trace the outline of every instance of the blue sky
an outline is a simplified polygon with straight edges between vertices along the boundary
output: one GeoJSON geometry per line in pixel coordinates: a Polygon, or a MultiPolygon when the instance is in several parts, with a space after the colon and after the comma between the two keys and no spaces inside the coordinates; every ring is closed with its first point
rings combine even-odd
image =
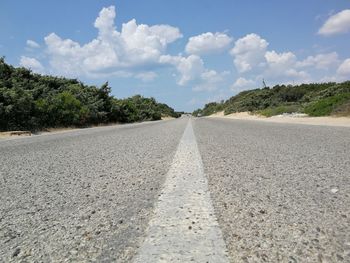
{"type": "Polygon", "coordinates": [[[226,99],[242,90],[261,87],[263,78],[269,86],[279,83],[294,84],[305,82],[340,81],[350,79],[350,2],[346,0],[332,1],[299,0],[287,1],[273,0],[237,1],[179,0],[175,1],[155,0],[142,1],[132,0],[116,1],[100,0],[50,1],[38,0],[34,1],[2,0],[0,4],[0,56],[5,56],[8,63],[17,66],[25,66],[36,72],[78,78],[88,84],[99,85],[108,80],[116,97],[124,97],[136,94],[153,97],[172,106],[178,110],[192,111],[210,101],[226,99]]]}

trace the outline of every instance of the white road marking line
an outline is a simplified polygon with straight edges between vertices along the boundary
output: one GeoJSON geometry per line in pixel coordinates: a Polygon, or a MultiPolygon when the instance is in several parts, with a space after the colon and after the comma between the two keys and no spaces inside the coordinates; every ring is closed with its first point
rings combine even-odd
{"type": "Polygon", "coordinates": [[[134,259],[134,263],[177,262],[213,262],[218,263],[225,262],[229,262],[227,254],[226,246],[223,240],[221,231],[217,222],[211,200],[206,177],[205,177],[201,158],[196,141],[191,122],[189,121],[180,142],[169,172],[161,195],[155,207],[154,216],[151,220],[147,232],[147,236],[134,259]]]}

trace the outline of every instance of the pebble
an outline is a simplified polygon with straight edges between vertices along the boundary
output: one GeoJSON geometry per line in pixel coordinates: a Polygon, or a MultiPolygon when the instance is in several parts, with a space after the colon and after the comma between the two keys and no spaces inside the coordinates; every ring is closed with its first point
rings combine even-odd
{"type": "Polygon", "coordinates": [[[16,248],[16,249],[13,254],[12,257],[17,257],[18,256],[20,252],[20,248],[16,248]]]}
{"type": "Polygon", "coordinates": [[[340,190],[336,188],[332,188],[331,191],[331,192],[335,194],[336,193],[340,190]]]}

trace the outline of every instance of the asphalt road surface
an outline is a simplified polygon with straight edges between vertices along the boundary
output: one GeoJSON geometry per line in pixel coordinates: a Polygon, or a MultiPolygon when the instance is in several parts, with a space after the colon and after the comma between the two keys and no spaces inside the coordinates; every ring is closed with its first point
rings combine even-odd
{"type": "Polygon", "coordinates": [[[217,216],[233,263],[235,262],[350,262],[350,128],[303,125],[280,124],[252,121],[239,121],[216,119],[200,119],[194,123],[197,139],[217,216]]]}
{"type": "Polygon", "coordinates": [[[188,120],[181,120],[91,129],[53,135],[47,135],[1,142],[0,143],[0,261],[17,261],[58,262],[66,260],[70,262],[85,261],[108,262],[116,260],[120,262],[129,262],[134,254],[136,248],[142,240],[153,206],[160,192],[178,143],[188,120]]]}
{"type": "MultiPolygon", "coordinates": [[[[220,262],[229,262],[350,262],[350,128],[279,124],[254,121],[243,121],[201,118],[197,119],[182,118],[176,120],[88,129],[63,133],[0,141],[0,262],[138,262],[159,237],[166,241],[160,245],[163,252],[167,241],[170,252],[175,254],[173,244],[182,248],[179,254],[194,251],[206,257],[208,262],[220,262]],[[209,244],[199,240],[211,240],[215,249],[206,255],[195,244],[209,244]],[[162,236],[157,224],[166,229],[166,237],[162,236]],[[189,245],[181,247],[181,237],[185,238],[189,245]]],[[[201,262],[200,257],[187,260],[201,262]]],[[[180,262],[181,257],[176,257],[172,262],[180,262]]]]}

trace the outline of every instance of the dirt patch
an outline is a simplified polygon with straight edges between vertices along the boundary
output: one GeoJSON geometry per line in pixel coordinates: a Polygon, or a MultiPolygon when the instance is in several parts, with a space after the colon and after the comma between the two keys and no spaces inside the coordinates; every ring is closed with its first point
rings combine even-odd
{"type": "Polygon", "coordinates": [[[176,119],[174,117],[166,116],[162,117],[161,116],[161,120],[169,120],[176,119]]]}
{"type": "Polygon", "coordinates": [[[5,138],[13,138],[21,136],[21,137],[24,136],[30,136],[33,134],[29,131],[8,131],[6,132],[0,132],[0,139],[5,138]]]}
{"type": "Polygon", "coordinates": [[[228,115],[224,115],[223,112],[219,112],[208,117],[210,118],[217,117],[230,119],[247,120],[264,121],[268,122],[283,123],[305,124],[312,125],[318,125],[337,126],[350,127],[350,117],[335,117],[331,116],[319,117],[310,117],[302,115],[280,115],[269,117],[263,117],[265,116],[251,114],[250,112],[245,112],[233,113],[228,115]]]}

